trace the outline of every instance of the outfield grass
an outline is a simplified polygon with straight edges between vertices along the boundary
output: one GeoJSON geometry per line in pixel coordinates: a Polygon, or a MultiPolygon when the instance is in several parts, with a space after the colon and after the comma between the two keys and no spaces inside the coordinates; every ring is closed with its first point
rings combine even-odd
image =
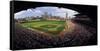
{"type": "Polygon", "coordinates": [[[64,25],[65,21],[58,21],[46,20],[37,20],[39,21],[34,21],[22,23],[22,26],[25,27],[34,29],[42,31],[47,33],[54,34],[58,34],[64,29],[64,25]]]}

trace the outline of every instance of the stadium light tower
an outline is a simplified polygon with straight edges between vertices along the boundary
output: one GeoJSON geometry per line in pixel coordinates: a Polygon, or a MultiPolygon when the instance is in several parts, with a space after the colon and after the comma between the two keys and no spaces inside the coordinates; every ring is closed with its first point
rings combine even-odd
{"type": "Polygon", "coordinates": [[[65,22],[65,30],[66,32],[69,28],[68,21],[69,20],[68,13],[66,13],[65,22]]]}

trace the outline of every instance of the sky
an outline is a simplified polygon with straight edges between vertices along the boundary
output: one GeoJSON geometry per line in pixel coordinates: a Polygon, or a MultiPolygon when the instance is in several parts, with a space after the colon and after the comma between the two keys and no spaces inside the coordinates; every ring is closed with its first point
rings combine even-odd
{"type": "Polygon", "coordinates": [[[58,16],[64,18],[65,18],[67,13],[68,17],[73,18],[76,16],[73,16],[80,13],[78,12],[77,11],[66,8],[62,8],[49,6],[45,6],[43,7],[29,8],[30,9],[20,11],[16,13],[14,13],[14,17],[15,19],[28,17],[32,17],[33,15],[33,17],[40,16],[40,18],[42,14],[43,15],[46,11],[47,14],[51,14],[53,16],[58,16]]]}

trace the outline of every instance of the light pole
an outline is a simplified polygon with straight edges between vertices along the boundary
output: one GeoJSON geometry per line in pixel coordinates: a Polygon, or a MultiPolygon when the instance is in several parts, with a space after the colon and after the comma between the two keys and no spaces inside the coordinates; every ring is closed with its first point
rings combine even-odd
{"type": "Polygon", "coordinates": [[[69,28],[68,21],[69,20],[68,13],[66,13],[65,22],[65,30],[66,32],[69,28]]]}

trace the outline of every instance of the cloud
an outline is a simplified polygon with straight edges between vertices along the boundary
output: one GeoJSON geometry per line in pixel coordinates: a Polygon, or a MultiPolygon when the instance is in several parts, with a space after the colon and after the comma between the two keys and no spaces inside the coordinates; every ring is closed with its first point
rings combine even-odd
{"type": "Polygon", "coordinates": [[[43,7],[36,7],[35,9],[31,9],[23,10],[14,14],[15,18],[21,18],[30,17],[34,16],[32,17],[40,16],[44,14],[44,12],[48,12],[46,13],[51,14],[54,16],[66,17],[66,12],[67,14],[67,16],[71,18],[76,17],[73,15],[79,14],[79,12],[69,9],[65,8],[54,7],[50,6],[45,6],[43,7]]]}

